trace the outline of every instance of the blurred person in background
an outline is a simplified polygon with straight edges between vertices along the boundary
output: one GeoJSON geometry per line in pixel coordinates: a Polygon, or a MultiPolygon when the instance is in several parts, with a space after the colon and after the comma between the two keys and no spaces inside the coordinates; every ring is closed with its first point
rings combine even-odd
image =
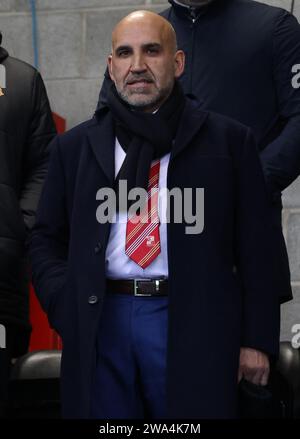
{"type": "Polygon", "coordinates": [[[25,354],[28,350],[31,328],[29,317],[29,276],[25,248],[25,241],[34,223],[36,210],[42,187],[47,171],[49,152],[48,144],[56,132],[44,83],[38,71],[26,63],[10,56],[6,50],[1,46],[2,36],[0,32],[0,62],[2,83],[0,83],[0,323],[5,329],[6,335],[5,348],[0,349],[0,417],[4,417],[8,394],[8,383],[11,364],[11,360],[25,354]]]}

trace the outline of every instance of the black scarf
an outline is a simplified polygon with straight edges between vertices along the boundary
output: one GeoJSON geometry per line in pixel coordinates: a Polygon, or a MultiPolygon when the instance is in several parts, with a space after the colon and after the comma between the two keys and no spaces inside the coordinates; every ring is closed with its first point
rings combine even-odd
{"type": "Polygon", "coordinates": [[[142,188],[147,190],[149,173],[152,161],[160,158],[171,151],[173,141],[176,135],[180,117],[185,103],[184,93],[179,83],[175,81],[174,87],[169,97],[163,104],[155,114],[138,111],[133,111],[129,104],[123,101],[119,96],[114,84],[111,85],[108,94],[107,105],[112,113],[115,124],[115,132],[119,142],[126,153],[126,157],[118,175],[116,183],[120,180],[127,180],[127,184],[128,192],[135,187],[142,188]]]}

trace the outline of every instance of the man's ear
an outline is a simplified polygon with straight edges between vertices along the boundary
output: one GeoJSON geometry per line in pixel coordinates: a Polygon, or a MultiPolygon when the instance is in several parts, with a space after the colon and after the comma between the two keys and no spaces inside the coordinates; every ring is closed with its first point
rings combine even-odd
{"type": "Polygon", "coordinates": [[[114,77],[112,71],[112,55],[109,55],[108,58],[107,63],[110,76],[111,80],[114,81],[114,77]]]}
{"type": "Polygon", "coordinates": [[[185,64],[185,55],[183,51],[182,50],[178,50],[175,55],[174,59],[175,65],[175,78],[179,78],[182,74],[184,70],[185,64]]]}

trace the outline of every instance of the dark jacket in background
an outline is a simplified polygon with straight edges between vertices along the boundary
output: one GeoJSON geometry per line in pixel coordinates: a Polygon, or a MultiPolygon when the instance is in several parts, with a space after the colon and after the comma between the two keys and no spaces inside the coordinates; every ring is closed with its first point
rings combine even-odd
{"type": "Polygon", "coordinates": [[[14,349],[14,355],[18,356],[26,351],[30,334],[28,288],[28,271],[24,249],[24,243],[28,232],[34,224],[35,214],[43,182],[46,175],[49,151],[47,145],[55,134],[55,128],[45,88],[40,74],[31,66],[19,60],[9,56],[5,49],[0,46],[0,63],[6,68],[6,87],[3,91],[5,96],[0,96],[0,323],[20,327],[20,335],[14,349]]]}
{"type": "Polygon", "coordinates": [[[185,51],[187,59],[186,69],[181,81],[186,92],[191,93],[202,99],[208,108],[231,117],[252,128],[259,146],[264,172],[272,192],[283,191],[300,173],[300,89],[292,88],[293,66],[300,63],[300,26],[295,17],[285,10],[249,0],[217,0],[199,15],[194,23],[187,9],[175,4],[161,14],[172,23],[176,30],[180,48],[185,51]]]}

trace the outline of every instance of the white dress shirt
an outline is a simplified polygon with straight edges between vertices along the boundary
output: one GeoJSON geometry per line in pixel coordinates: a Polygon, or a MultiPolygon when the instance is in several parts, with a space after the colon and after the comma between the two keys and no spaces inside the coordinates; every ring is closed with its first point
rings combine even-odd
{"type": "MultiPolygon", "coordinates": [[[[106,277],[112,279],[149,279],[168,278],[167,234],[166,214],[167,204],[166,191],[159,191],[159,198],[158,213],[160,221],[159,230],[160,234],[161,252],[149,266],[144,269],[129,258],[125,253],[127,216],[126,212],[117,213],[111,226],[110,234],[108,244],[106,251],[106,277]]],[[[170,156],[170,153],[161,158],[160,162],[159,185],[159,190],[167,187],[167,173],[170,156]]],[[[124,161],[126,154],[116,138],[115,147],[115,177],[116,177],[124,161]]]]}

